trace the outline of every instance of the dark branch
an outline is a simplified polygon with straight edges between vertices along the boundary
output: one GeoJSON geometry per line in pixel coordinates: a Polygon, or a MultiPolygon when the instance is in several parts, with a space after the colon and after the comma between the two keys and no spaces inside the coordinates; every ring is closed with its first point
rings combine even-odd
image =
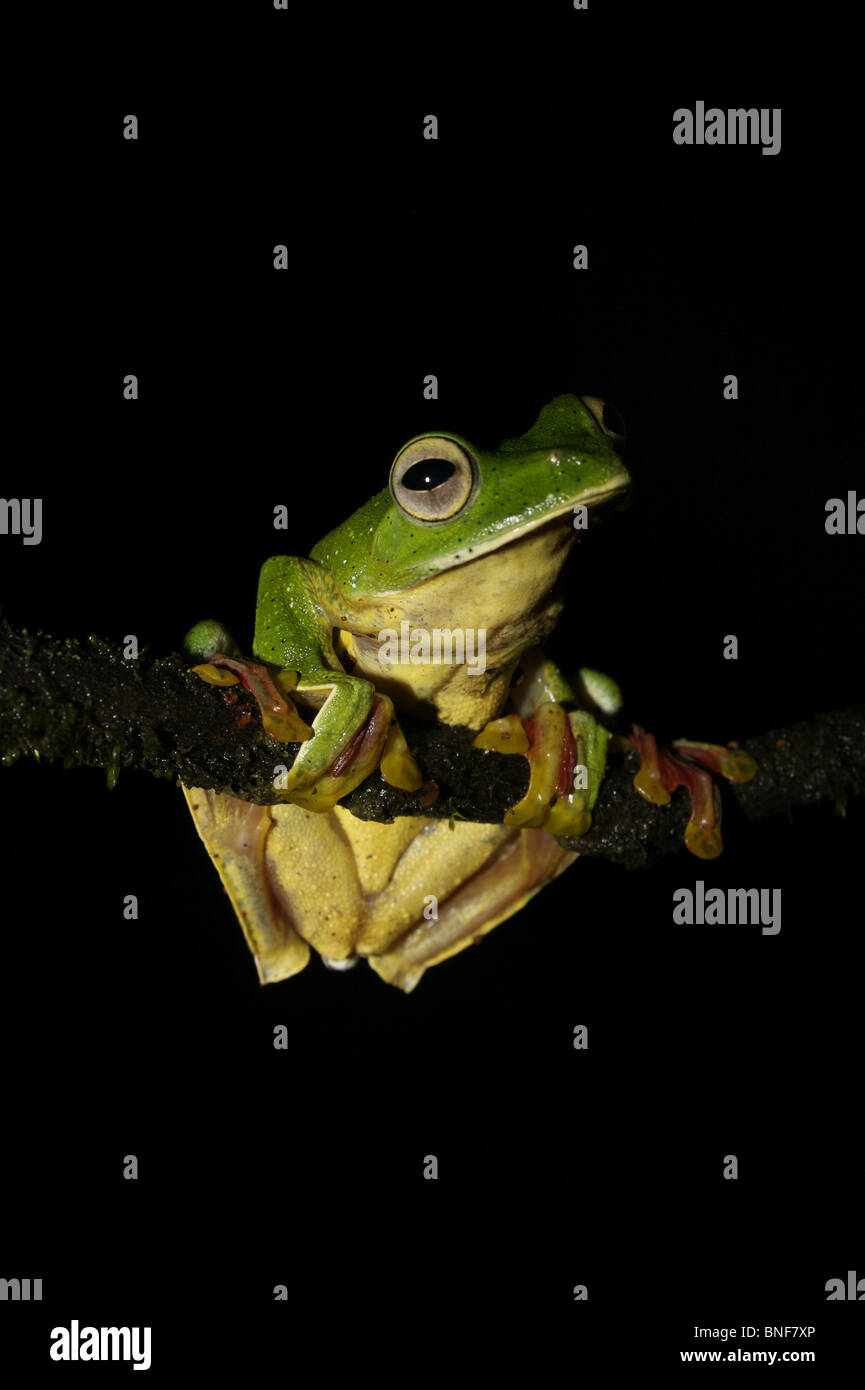
{"type": "MultiPolygon", "coordinates": [[[[120,771],[134,768],[191,785],[215,789],[260,804],[280,801],[272,785],[279,764],[290,766],[299,744],[276,744],[263,734],[256,701],[241,685],[225,689],[208,686],[190,672],[182,655],[126,660],[120,648],[93,636],[85,642],[27,634],[0,618],[0,753],[6,766],[22,757],[104,769],[112,786],[120,771]]],[[[341,803],[361,819],[388,821],[397,815],[421,814],[494,823],[520,798],[529,783],[526,758],[472,749],[469,731],[425,724],[401,715],[400,722],[426,782],[420,794],[408,794],[386,784],[377,771],[341,803]]],[[[757,761],[760,771],[750,783],[723,792],[735,797],[748,819],[757,820],[825,799],[840,803],[865,791],[865,704],[771,731],[741,744],[757,761]]],[[[612,759],[588,834],[569,844],[584,854],[604,856],[629,866],[648,863],[679,848],[689,809],[680,793],[669,807],[653,807],[634,792],[631,782],[638,763],[634,752],[612,759]]]]}

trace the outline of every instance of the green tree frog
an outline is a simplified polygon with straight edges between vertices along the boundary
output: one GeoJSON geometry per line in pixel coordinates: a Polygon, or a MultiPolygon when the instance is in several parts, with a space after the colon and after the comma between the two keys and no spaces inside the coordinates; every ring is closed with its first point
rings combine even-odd
{"type": "MultiPolygon", "coordinates": [[[[279,804],[259,807],[206,789],[184,788],[193,817],[241,922],[263,983],[284,979],[303,969],[313,947],[331,968],[345,968],[363,956],[383,979],[410,992],[427,969],[465,948],[510,916],[578,856],[555,838],[585,833],[603,776],[609,735],[595,714],[612,714],[621,700],[614,682],[588,670],[581,672],[580,697],[540,649],[562,610],[554,585],[576,534],[576,517],[622,493],[631,481],[617,449],[623,434],[615,413],[597,398],[562,395],[548,403],[529,432],[487,453],[454,433],[424,434],[406,443],[392,464],[388,486],[313,548],[310,558],[274,556],[260,570],[252,660],[244,659],[228,633],[213,620],[197,624],[184,641],[202,678],[219,684],[241,679],[257,696],[266,731],[277,741],[300,741],[301,747],[283,779],[279,804]],[[395,717],[405,709],[476,731],[476,745],[526,755],[530,764],[530,788],[501,824],[486,825],[413,816],[382,824],[355,819],[338,801],[379,766],[386,781],[415,792],[423,781],[395,717]],[[455,634],[476,635],[485,661],[424,659],[425,643],[394,654],[392,634],[455,634]],[[294,702],[315,713],[310,728],[294,702]]],[[[643,793],[661,801],[682,780],[681,761],[638,732],[643,793]]],[[[714,844],[714,794],[708,772],[694,770],[703,803],[691,823],[714,844]]],[[[723,751],[693,745],[716,770],[723,751]]]]}

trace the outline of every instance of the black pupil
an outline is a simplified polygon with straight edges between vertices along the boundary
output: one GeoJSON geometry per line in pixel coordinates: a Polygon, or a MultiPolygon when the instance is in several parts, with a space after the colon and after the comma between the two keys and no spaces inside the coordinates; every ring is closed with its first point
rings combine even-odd
{"type": "Polygon", "coordinates": [[[406,471],[401,481],[403,486],[410,490],[417,491],[430,491],[447,481],[455,473],[455,466],[452,462],[438,458],[430,458],[415,463],[406,471]]]}
{"type": "Polygon", "coordinates": [[[605,403],[603,410],[603,421],[606,428],[612,432],[623,436],[627,433],[623,418],[616,408],[605,403]]]}

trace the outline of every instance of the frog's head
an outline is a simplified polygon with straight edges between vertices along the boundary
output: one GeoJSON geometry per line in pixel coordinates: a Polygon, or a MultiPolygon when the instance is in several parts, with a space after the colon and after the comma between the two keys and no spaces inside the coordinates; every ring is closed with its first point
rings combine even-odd
{"type": "Polygon", "coordinates": [[[595,398],[562,395],[549,402],[525,436],[504,441],[495,452],[483,452],[458,435],[440,433],[415,437],[401,449],[391,468],[389,487],[316,547],[312,554],[338,572],[342,583],[358,594],[398,591],[507,547],[514,547],[513,558],[535,547],[522,544],[548,528],[560,533],[557,551],[564,551],[574,537],[573,514],[578,504],[592,508],[622,492],[631,480],[614,446],[624,435],[614,411],[595,398]]]}

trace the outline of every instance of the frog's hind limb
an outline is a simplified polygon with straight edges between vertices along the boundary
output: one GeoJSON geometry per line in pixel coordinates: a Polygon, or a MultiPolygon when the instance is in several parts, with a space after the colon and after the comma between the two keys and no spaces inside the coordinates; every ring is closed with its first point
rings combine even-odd
{"type": "Polygon", "coordinates": [[[271,807],[252,804],[216,791],[183,786],[183,791],[198,832],[217,870],[240,922],[263,984],[288,978],[300,972],[309,961],[310,947],[297,933],[270,885],[265,863],[266,843],[272,824],[271,807]]]}
{"type": "Polygon", "coordinates": [[[413,990],[426,970],[480,940],[483,936],[522,908],[542,887],[567,868],[579,855],[561,848],[554,837],[545,830],[524,829],[513,831],[504,838],[495,856],[439,906],[437,920],[418,922],[384,953],[369,957],[369,963],[379,976],[407,993],[413,990]]]}

